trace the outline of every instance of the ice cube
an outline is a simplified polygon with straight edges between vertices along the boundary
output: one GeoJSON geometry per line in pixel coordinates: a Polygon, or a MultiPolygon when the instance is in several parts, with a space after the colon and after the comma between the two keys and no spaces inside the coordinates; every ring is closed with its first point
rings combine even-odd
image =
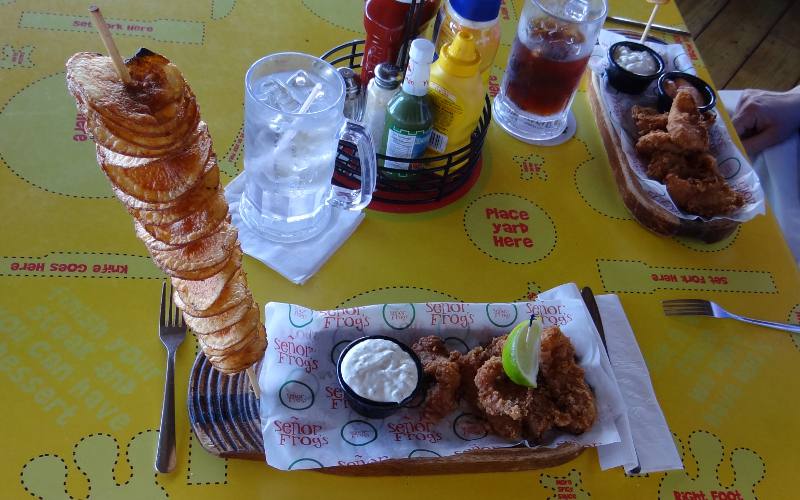
{"type": "Polygon", "coordinates": [[[293,88],[313,87],[314,83],[311,78],[309,74],[305,71],[301,69],[297,71],[288,78],[286,82],[286,86],[293,88]]]}
{"type": "Polygon", "coordinates": [[[566,18],[580,22],[584,21],[588,12],[589,8],[588,2],[585,0],[570,0],[564,7],[564,13],[566,18]]]}
{"type": "Polygon", "coordinates": [[[285,115],[277,114],[267,121],[267,127],[275,141],[283,134],[294,124],[294,120],[285,115]]]}
{"type": "Polygon", "coordinates": [[[314,84],[309,74],[305,71],[301,69],[292,74],[286,81],[285,85],[288,91],[292,94],[293,98],[302,104],[308,96],[313,88],[314,84]]]}
{"type": "MultiPolygon", "coordinates": [[[[315,85],[322,82],[317,79],[305,71],[301,69],[292,74],[286,81],[285,84],[294,99],[301,103],[304,103],[311,93],[315,85]]],[[[318,102],[325,92],[318,93],[313,102],[308,105],[318,102]]]]}
{"type": "Polygon", "coordinates": [[[258,83],[254,93],[257,99],[281,110],[287,112],[296,112],[300,107],[303,101],[297,101],[288,87],[281,80],[269,77],[258,83]]]}

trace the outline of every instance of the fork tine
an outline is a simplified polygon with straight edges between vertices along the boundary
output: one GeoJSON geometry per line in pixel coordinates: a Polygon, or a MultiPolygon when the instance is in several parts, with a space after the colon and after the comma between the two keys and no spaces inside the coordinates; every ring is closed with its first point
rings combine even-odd
{"type": "Polygon", "coordinates": [[[702,299],[673,299],[671,300],[663,300],[661,305],[704,305],[709,304],[709,301],[702,299]]]}
{"type": "Polygon", "coordinates": [[[165,308],[166,304],[165,303],[166,286],[166,282],[162,282],[162,290],[160,308],[160,325],[166,325],[165,320],[166,309],[165,308]]]}
{"type": "Polygon", "coordinates": [[[684,308],[706,308],[710,307],[710,303],[706,302],[690,303],[677,303],[663,302],[662,305],[663,307],[684,308]]]}
{"type": "Polygon", "coordinates": [[[694,310],[686,309],[688,310],[668,309],[664,309],[663,313],[667,316],[679,316],[698,315],[711,316],[710,312],[705,310],[694,310]]]}
{"type": "Polygon", "coordinates": [[[182,315],[180,310],[176,304],[174,308],[174,312],[175,316],[174,321],[174,326],[177,327],[182,327],[182,315]]]}
{"type": "Polygon", "coordinates": [[[183,320],[181,312],[175,300],[175,290],[173,286],[170,286],[171,310],[172,315],[173,313],[171,324],[174,327],[182,327],[183,320]]]}
{"type": "Polygon", "coordinates": [[[681,312],[695,312],[693,311],[702,312],[706,312],[706,311],[710,312],[710,309],[706,308],[694,307],[664,307],[663,309],[664,311],[681,312]]]}
{"type": "Polygon", "coordinates": [[[689,300],[685,301],[662,301],[662,307],[664,314],[669,316],[676,315],[700,315],[713,316],[713,311],[709,302],[701,300],[689,300]]]}
{"type": "Polygon", "coordinates": [[[700,299],[676,299],[672,300],[662,300],[662,307],[689,307],[706,308],[710,308],[710,302],[706,300],[700,299]]]}
{"type": "Polygon", "coordinates": [[[173,302],[173,293],[172,287],[170,282],[170,285],[168,289],[169,301],[169,310],[168,314],[169,318],[169,323],[167,323],[171,326],[174,326],[173,319],[173,311],[174,307],[173,302]]]}

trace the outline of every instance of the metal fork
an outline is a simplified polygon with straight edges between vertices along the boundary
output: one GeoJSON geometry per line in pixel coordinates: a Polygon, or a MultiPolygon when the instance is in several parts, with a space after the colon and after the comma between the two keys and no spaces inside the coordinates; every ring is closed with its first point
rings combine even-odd
{"type": "Polygon", "coordinates": [[[730,313],[714,302],[700,299],[680,299],[676,300],[666,300],[662,301],[663,312],[668,316],[681,315],[696,315],[711,316],[715,318],[726,318],[775,329],[786,331],[793,333],[800,333],[800,325],[794,325],[754,319],[730,313]]]}
{"type": "Polygon", "coordinates": [[[159,336],[167,351],[167,367],[158,444],[155,465],[156,471],[163,473],[170,472],[175,468],[176,462],[175,417],[174,384],[174,370],[175,356],[177,349],[184,339],[187,329],[179,309],[173,304],[172,287],[165,282],[162,286],[159,326],[159,336]]]}

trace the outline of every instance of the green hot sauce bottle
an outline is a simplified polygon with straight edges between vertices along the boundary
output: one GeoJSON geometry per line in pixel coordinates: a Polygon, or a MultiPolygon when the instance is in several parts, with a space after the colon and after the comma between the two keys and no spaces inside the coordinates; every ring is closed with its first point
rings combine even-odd
{"type": "MultiPolygon", "coordinates": [[[[430,68],[434,52],[434,44],[425,38],[418,38],[413,41],[410,48],[408,66],[401,89],[388,103],[382,142],[382,149],[387,156],[411,159],[421,157],[427,148],[430,139],[433,122],[433,117],[428,95],[430,68]]],[[[408,179],[414,175],[409,173],[410,163],[386,160],[383,166],[397,171],[386,174],[392,178],[399,179],[408,179]]]]}

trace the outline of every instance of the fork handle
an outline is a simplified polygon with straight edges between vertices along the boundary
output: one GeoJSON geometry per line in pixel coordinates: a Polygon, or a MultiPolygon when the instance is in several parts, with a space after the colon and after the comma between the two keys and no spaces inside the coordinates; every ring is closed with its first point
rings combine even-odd
{"type": "Polygon", "coordinates": [[[174,373],[175,351],[169,350],[167,357],[167,368],[161,417],[159,435],[155,466],[156,471],[163,473],[171,472],[175,468],[176,462],[175,416],[174,381],[174,373]]]}
{"type": "Polygon", "coordinates": [[[791,333],[800,334],[800,325],[796,325],[773,322],[749,318],[741,316],[735,315],[731,315],[735,317],[734,318],[747,323],[775,329],[786,331],[791,333]]]}

